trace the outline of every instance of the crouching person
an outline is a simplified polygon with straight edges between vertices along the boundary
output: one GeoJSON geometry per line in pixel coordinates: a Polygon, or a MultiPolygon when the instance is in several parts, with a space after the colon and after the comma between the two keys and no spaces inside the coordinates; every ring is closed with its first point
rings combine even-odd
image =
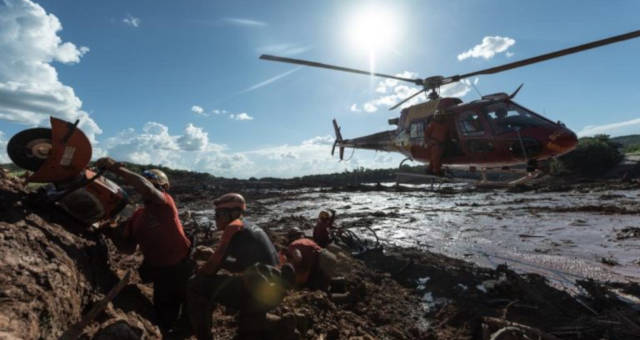
{"type": "Polygon", "coordinates": [[[125,253],[133,254],[139,244],[144,258],[143,263],[139,269],[141,278],[146,282],[153,282],[153,305],[160,328],[164,335],[170,334],[178,319],[185,300],[185,293],[187,281],[191,275],[193,267],[188,255],[190,250],[191,243],[185,234],[179,218],[176,206],[172,198],[167,192],[169,188],[169,180],[165,173],[157,169],[146,170],[140,175],[129,170],[123,165],[107,157],[97,160],[96,165],[121,177],[127,184],[131,185],[142,198],[144,205],[135,212],[130,219],[116,228],[106,230],[105,234],[112,239],[119,250],[125,253]]]}
{"type": "Polygon", "coordinates": [[[327,210],[322,210],[319,214],[318,219],[315,226],[313,230],[313,239],[320,247],[325,248],[331,243],[333,242],[333,233],[335,229],[333,225],[335,218],[335,211],[331,209],[327,210]]]}
{"type": "Polygon", "coordinates": [[[193,330],[198,339],[212,339],[212,312],[215,304],[219,303],[240,311],[239,334],[244,337],[259,338],[266,321],[266,312],[279,304],[284,294],[284,288],[280,281],[279,271],[275,267],[277,263],[277,253],[274,246],[264,231],[259,227],[246,224],[242,219],[246,206],[244,198],[237,193],[228,193],[214,200],[216,228],[224,232],[214,252],[203,266],[198,269],[196,275],[189,280],[187,294],[189,314],[193,330]],[[217,274],[220,268],[227,270],[233,274],[217,274]]]}
{"type": "Polygon", "coordinates": [[[283,255],[281,262],[288,263],[292,265],[295,271],[295,283],[297,287],[307,287],[313,289],[319,289],[327,291],[334,272],[337,260],[334,254],[327,250],[322,248],[312,240],[304,237],[303,232],[297,228],[292,228],[288,234],[289,245],[283,255]]]}

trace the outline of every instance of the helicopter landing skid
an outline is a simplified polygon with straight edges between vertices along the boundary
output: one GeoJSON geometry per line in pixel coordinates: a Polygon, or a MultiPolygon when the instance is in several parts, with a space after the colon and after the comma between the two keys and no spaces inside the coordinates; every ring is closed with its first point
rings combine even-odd
{"type": "Polygon", "coordinates": [[[531,172],[530,172],[529,172],[524,176],[515,180],[508,182],[509,186],[515,186],[521,184],[523,184],[531,180],[538,179],[548,174],[538,169],[535,170],[531,172]]]}
{"type": "MultiPolygon", "coordinates": [[[[486,170],[481,172],[481,179],[474,184],[478,187],[489,188],[493,187],[498,188],[503,187],[511,187],[526,183],[527,182],[533,180],[538,179],[548,174],[538,169],[535,170],[530,172],[525,172],[523,176],[517,179],[510,181],[493,181],[487,180],[486,175],[486,170]]],[[[517,173],[519,172],[513,171],[506,171],[509,173],[517,173]]],[[[500,172],[500,170],[497,171],[500,172]]]]}

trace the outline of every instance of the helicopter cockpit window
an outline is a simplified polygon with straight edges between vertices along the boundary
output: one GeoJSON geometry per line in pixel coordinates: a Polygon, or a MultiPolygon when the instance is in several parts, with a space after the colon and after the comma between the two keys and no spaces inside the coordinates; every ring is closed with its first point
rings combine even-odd
{"type": "Polygon", "coordinates": [[[410,138],[423,138],[424,136],[424,122],[420,121],[421,122],[413,122],[410,126],[410,138]]]}
{"type": "Polygon", "coordinates": [[[470,112],[463,114],[459,121],[460,129],[464,135],[480,135],[484,134],[484,129],[479,114],[474,112],[470,112]]]}
{"type": "Polygon", "coordinates": [[[552,126],[553,123],[520,106],[510,103],[501,103],[488,107],[487,114],[490,123],[496,134],[505,133],[532,127],[539,127],[552,126]]]}

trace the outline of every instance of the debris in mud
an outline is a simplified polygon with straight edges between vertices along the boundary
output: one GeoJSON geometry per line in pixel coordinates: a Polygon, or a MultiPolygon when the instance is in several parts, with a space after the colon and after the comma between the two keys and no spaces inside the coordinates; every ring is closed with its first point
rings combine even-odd
{"type": "Polygon", "coordinates": [[[575,219],[568,225],[575,226],[587,226],[588,224],[588,222],[586,220],[582,219],[575,219]]]}
{"type": "Polygon", "coordinates": [[[616,237],[617,240],[623,240],[627,239],[640,238],[640,228],[638,227],[634,227],[628,226],[630,227],[626,227],[621,230],[617,232],[616,237]]]}
{"type": "Polygon", "coordinates": [[[552,207],[539,207],[531,208],[532,211],[559,212],[596,212],[607,215],[629,215],[640,214],[640,208],[636,207],[630,208],[622,206],[612,205],[588,205],[584,206],[578,206],[564,207],[560,206],[552,207]]]}
{"type": "Polygon", "coordinates": [[[607,258],[603,257],[602,259],[601,257],[601,263],[611,266],[615,266],[619,264],[617,260],[613,258],[607,258]]]}

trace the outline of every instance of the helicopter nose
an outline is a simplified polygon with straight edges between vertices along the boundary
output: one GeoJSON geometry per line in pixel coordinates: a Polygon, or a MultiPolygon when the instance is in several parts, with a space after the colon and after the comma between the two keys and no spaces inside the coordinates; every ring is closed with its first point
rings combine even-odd
{"type": "Polygon", "coordinates": [[[575,149],[578,143],[578,138],[574,132],[566,128],[560,128],[549,137],[549,141],[547,147],[559,155],[565,154],[575,149]]]}

